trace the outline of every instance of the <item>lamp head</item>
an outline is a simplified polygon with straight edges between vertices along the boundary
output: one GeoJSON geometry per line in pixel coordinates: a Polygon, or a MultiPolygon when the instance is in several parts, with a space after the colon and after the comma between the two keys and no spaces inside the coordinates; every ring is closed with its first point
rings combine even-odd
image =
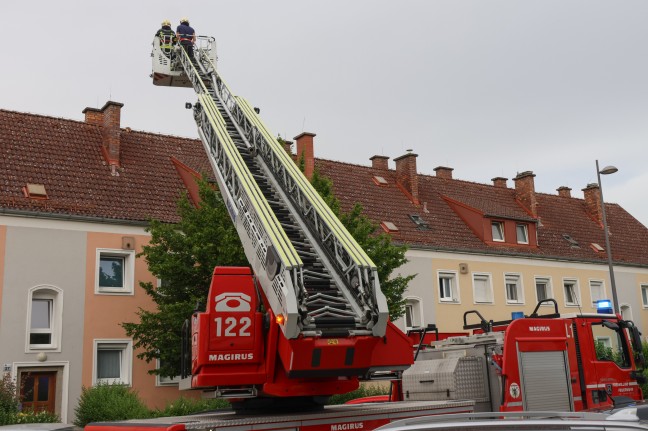
{"type": "Polygon", "coordinates": [[[608,166],[607,166],[600,170],[600,173],[604,175],[607,175],[612,174],[618,171],[618,169],[614,166],[610,166],[612,165],[608,166]]]}

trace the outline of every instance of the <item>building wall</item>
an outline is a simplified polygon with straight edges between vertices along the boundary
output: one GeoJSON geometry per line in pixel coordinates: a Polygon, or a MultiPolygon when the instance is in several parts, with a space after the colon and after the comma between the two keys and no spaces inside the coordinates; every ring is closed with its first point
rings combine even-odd
{"type": "MultiPolygon", "coordinates": [[[[463,313],[469,310],[478,310],[486,320],[510,320],[513,312],[521,311],[528,315],[532,312],[537,303],[535,287],[535,277],[548,278],[551,282],[553,297],[558,303],[560,311],[566,313],[595,312],[590,291],[590,280],[602,281],[607,299],[612,299],[609,277],[608,266],[604,264],[588,264],[549,260],[531,259],[438,252],[410,249],[407,253],[408,263],[398,271],[404,274],[419,273],[404,296],[422,299],[421,309],[423,313],[423,326],[434,322],[441,332],[455,332],[462,331],[463,321],[463,313]],[[459,301],[451,303],[440,301],[438,271],[456,272],[459,291],[459,301]],[[491,277],[493,301],[487,304],[474,302],[473,277],[474,273],[487,274],[491,277]],[[520,276],[524,298],[522,303],[510,304],[506,302],[505,274],[516,274],[520,276]],[[566,278],[577,280],[580,293],[580,307],[566,305],[563,290],[563,282],[566,278]],[[467,266],[466,274],[461,273],[461,266],[467,266]]],[[[642,304],[641,283],[648,285],[648,269],[616,266],[614,270],[620,305],[630,305],[632,318],[644,334],[648,334],[648,316],[644,316],[647,308],[642,304]]],[[[477,323],[476,316],[469,316],[468,323],[477,323]]],[[[404,320],[400,319],[396,322],[401,328],[405,327],[404,320]]]]}
{"type": "MultiPolygon", "coordinates": [[[[5,270],[3,276],[2,312],[0,316],[0,364],[12,364],[12,372],[16,371],[16,364],[20,364],[20,369],[46,367],[53,363],[62,370],[65,364],[69,364],[68,382],[59,381],[59,390],[66,384],[69,389],[67,399],[76,400],[81,393],[81,345],[80,341],[83,337],[84,298],[85,236],[84,232],[38,227],[7,226],[6,234],[5,270]],[[30,326],[28,309],[29,303],[29,290],[38,286],[51,286],[62,290],[63,304],[61,335],[58,350],[41,350],[47,356],[45,361],[39,361],[39,351],[27,350],[27,339],[30,326]]],[[[57,404],[58,408],[68,407],[66,412],[60,412],[69,419],[72,411],[72,404],[59,399],[63,404],[57,404]]]]}
{"type": "MultiPolygon", "coordinates": [[[[56,407],[64,422],[74,421],[74,411],[83,387],[93,386],[94,339],[128,339],[120,323],[137,321],[136,311],[141,307],[151,307],[151,301],[139,286],[140,281],[157,281],[149,272],[144,259],[134,259],[133,295],[99,295],[95,293],[97,266],[97,249],[122,250],[124,237],[133,238],[135,253],[139,253],[150,238],[141,227],[125,226],[0,216],[0,365],[15,378],[25,371],[56,371],[57,398],[56,407]],[[60,348],[33,352],[28,349],[29,327],[29,290],[38,286],[48,286],[60,290],[62,298],[62,318],[60,348]]],[[[156,386],[157,378],[147,372],[157,365],[137,359],[135,350],[132,356],[132,386],[150,407],[164,407],[166,403],[181,396],[176,386],[156,386]]]]}

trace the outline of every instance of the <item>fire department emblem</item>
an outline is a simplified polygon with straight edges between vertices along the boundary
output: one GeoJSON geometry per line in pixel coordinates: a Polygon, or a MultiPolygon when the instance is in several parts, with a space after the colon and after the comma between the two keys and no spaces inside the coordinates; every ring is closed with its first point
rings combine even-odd
{"type": "Polygon", "coordinates": [[[520,394],[520,388],[518,384],[516,383],[512,383],[509,387],[509,392],[512,398],[516,399],[519,398],[520,394]]]}
{"type": "Polygon", "coordinates": [[[606,392],[608,395],[612,395],[613,391],[613,385],[611,384],[606,384],[606,392]]]}

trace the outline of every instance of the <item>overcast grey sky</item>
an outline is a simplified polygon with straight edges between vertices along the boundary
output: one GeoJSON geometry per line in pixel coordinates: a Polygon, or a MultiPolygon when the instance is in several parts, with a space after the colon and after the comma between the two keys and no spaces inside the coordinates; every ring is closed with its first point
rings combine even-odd
{"type": "Polygon", "coordinates": [[[84,107],[101,107],[108,99],[124,103],[122,125],[138,130],[197,138],[191,112],[184,109],[184,102],[196,100],[191,89],[153,87],[149,77],[151,41],[162,20],[168,17],[176,28],[179,17],[188,16],[198,34],[215,36],[218,46],[220,71],[234,92],[261,108],[261,116],[273,132],[289,139],[304,131],[315,132],[315,156],[366,165],[373,154],[399,157],[411,148],[418,156],[418,172],[430,175],[439,164],[455,168],[453,177],[487,184],[495,175],[512,179],[518,171],[534,171],[537,192],[552,193],[560,186],[572,187],[572,196],[582,197],[581,189],[596,179],[595,160],[617,166],[620,172],[603,178],[605,199],[620,204],[644,224],[648,226],[648,0],[419,0],[355,0],[103,1],[77,0],[37,1],[1,1],[0,20],[4,42],[0,80],[0,108],[81,120],[84,107]]]}

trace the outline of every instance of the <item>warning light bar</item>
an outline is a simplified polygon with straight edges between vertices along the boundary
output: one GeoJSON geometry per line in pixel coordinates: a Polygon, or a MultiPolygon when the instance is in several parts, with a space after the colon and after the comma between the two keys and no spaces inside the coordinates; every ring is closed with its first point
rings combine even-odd
{"type": "Polygon", "coordinates": [[[612,301],[608,299],[602,299],[604,300],[599,300],[595,301],[596,303],[597,313],[602,314],[613,314],[613,312],[612,301]]]}

